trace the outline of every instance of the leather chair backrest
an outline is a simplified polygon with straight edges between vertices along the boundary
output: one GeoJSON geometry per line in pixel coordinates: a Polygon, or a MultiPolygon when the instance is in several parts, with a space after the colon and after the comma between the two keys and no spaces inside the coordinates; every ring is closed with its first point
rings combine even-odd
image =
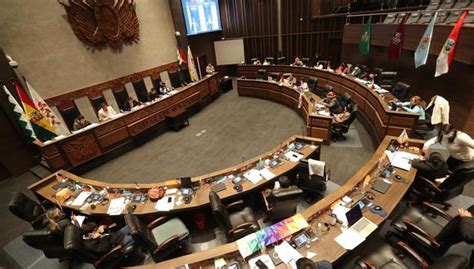
{"type": "Polygon", "coordinates": [[[265,69],[258,69],[257,74],[257,79],[262,79],[266,80],[267,79],[266,74],[267,76],[267,70],[265,69]]]}
{"type": "MultiPolygon", "coordinates": [[[[464,23],[467,24],[474,24],[474,10],[470,10],[469,12],[468,10],[468,14],[465,19],[464,23]]],[[[470,8],[474,9],[474,1],[470,6],[470,8]]]]}
{"type": "Polygon", "coordinates": [[[270,72],[270,75],[274,81],[278,81],[280,77],[280,73],[276,72],[272,72],[271,74],[270,72]]]}
{"type": "Polygon", "coordinates": [[[274,64],[274,57],[266,57],[265,60],[271,64],[274,64]]]}
{"type": "Polygon", "coordinates": [[[169,72],[169,77],[171,84],[172,87],[177,88],[181,86],[181,83],[179,77],[178,71],[173,71],[175,72],[169,72]]]}
{"type": "Polygon", "coordinates": [[[395,23],[397,17],[397,13],[388,13],[383,23],[386,24],[391,24],[395,23]]]}
{"type": "Polygon", "coordinates": [[[209,199],[211,207],[211,209],[218,224],[227,231],[228,230],[232,228],[232,224],[231,224],[228,212],[225,206],[223,205],[221,200],[217,193],[213,191],[212,190],[209,194],[209,199]]]}
{"type": "Polygon", "coordinates": [[[157,91],[159,91],[161,81],[162,81],[160,76],[156,76],[158,77],[151,77],[152,84],[154,89],[157,91]]]}
{"type": "Polygon", "coordinates": [[[310,63],[310,58],[308,57],[303,57],[302,59],[301,57],[301,61],[305,64],[304,65],[308,66],[310,63]]]}
{"type": "Polygon", "coordinates": [[[277,63],[280,64],[286,64],[286,57],[278,57],[277,59],[277,63]]]}
{"type": "Polygon", "coordinates": [[[303,159],[298,163],[297,170],[297,178],[296,185],[301,189],[308,192],[315,193],[322,195],[326,189],[326,185],[324,180],[326,175],[326,170],[323,177],[316,175],[309,176],[308,163],[307,159],[303,159]]]}
{"type": "Polygon", "coordinates": [[[94,262],[99,259],[101,254],[90,251],[84,247],[82,243],[83,239],[81,230],[77,225],[71,224],[66,227],[64,231],[64,249],[71,255],[79,260],[83,261],[94,262]]]}
{"type": "Polygon", "coordinates": [[[405,99],[408,95],[408,90],[409,92],[410,85],[407,84],[402,82],[397,82],[394,87],[392,91],[392,94],[400,100],[401,100],[405,99]]]}
{"type": "Polygon", "coordinates": [[[91,97],[90,100],[91,103],[96,113],[100,110],[102,102],[107,104],[106,100],[105,100],[104,96],[100,95],[100,96],[91,97]]]}
{"type": "Polygon", "coordinates": [[[59,109],[59,111],[61,115],[66,123],[66,124],[69,129],[69,130],[73,130],[73,125],[74,121],[76,118],[80,113],[76,106],[74,105],[73,105],[66,108],[59,109]]]}
{"type": "Polygon", "coordinates": [[[154,250],[157,246],[157,244],[151,231],[136,215],[129,214],[124,215],[125,222],[128,228],[130,233],[135,241],[139,244],[145,247],[150,250],[154,250]]]}
{"type": "Polygon", "coordinates": [[[114,90],[113,93],[115,99],[118,105],[119,104],[121,106],[127,101],[129,96],[127,90],[126,92],[125,88],[119,88],[121,89],[114,90]]]}
{"type": "Polygon", "coordinates": [[[307,80],[308,88],[311,90],[313,90],[317,88],[317,85],[318,79],[313,77],[309,77],[307,80]]]}
{"type": "Polygon", "coordinates": [[[148,101],[148,93],[143,79],[139,79],[132,82],[132,84],[133,86],[139,102],[144,102],[148,101]]]}
{"type": "Polygon", "coordinates": [[[413,24],[417,23],[419,19],[420,19],[422,14],[420,13],[422,12],[415,12],[417,11],[410,13],[410,15],[406,22],[406,24],[413,24]]]}
{"type": "Polygon", "coordinates": [[[323,91],[325,95],[332,90],[333,90],[333,87],[331,85],[325,84],[323,87],[323,91]]]}
{"type": "Polygon", "coordinates": [[[461,9],[465,8],[469,6],[470,3],[471,5],[471,0],[458,0],[454,6],[453,9],[461,9]]]}
{"type": "Polygon", "coordinates": [[[444,23],[447,19],[449,17],[450,13],[449,11],[445,11],[441,10],[442,11],[438,11],[438,15],[436,19],[436,23],[438,24],[440,23],[444,23]]]}
{"type": "Polygon", "coordinates": [[[36,219],[40,214],[38,214],[40,209],[39,204],[29,198],[21,192],[13,192],[8,207],[11,213],[23,220],[30,222],[36,219]]]}
{"type": "Polygon", "coordinates": [[[418,24],[428,24],[431,20],[434,15],[434,12],[430,11],[424,11],[426,12],[422,12],[422,16],[421,17],[418,21],[418,24]]]}
{"type": "Polygon", "coordinates": [[[63,234],[62,232],[60,236],[56,233],[51,232],[49,229],[45,228],[44,229],[32,230],[26,231],[22,236],[25,243],[31,247],[42,250],[44,254],[47,258],[63,258],[67,256],[66,251],[64,248],[63,234]]]}
{"type": "Polygon", "coordinates": [[[352,96],[348,93],[347,92],[343,94],[339,97],[337,97],[340,105],[343,107],[344,107],[352,103],[352,96]]]}

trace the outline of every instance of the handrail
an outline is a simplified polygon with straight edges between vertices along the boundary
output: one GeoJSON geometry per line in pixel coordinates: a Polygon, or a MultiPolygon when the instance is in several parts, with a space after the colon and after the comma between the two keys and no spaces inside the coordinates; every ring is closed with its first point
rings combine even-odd
{"type": "MultiPolygon", "coordinates": [[[[387,12],[371,13],[361,14],[347,15],[347,18],[364,17],[368,16],[385,15],[396,13],[406,13],[411,11],[397,11],[395,12],[387,12]]],[[[444,9],[432,10],[428,10],[429,13],[430,12],[449,11],[462,11],[466,10],[470,11],[474,11],[474,8],[464,8],[460,9],[444,9]]],[[[416,11],[422,11],[420,12],[427,11],[427,10],[413,10],[416,11]]]]}

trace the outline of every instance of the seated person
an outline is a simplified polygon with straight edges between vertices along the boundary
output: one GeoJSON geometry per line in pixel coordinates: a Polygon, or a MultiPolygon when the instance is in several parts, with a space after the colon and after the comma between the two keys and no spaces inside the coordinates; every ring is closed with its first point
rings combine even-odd
{"type": "Polygon", "coordinates": [[[306,83],[305,79],[301,79],[300,82],[300,86],[299,86],[301,90],[301,92],[308,92],[309,90],[309,88],[307,82],[306,83]]]}
{"type": "Polygon", "coordinates": [[[258,59],[254,61],[253,64],[254,65],[261,65],[261,63],[259,59],[258,59]]]}
{"type": "Polygon", "coordinates": [[[349,68],[345,63],[341,63],[341,64],[336,70],[336,72],[340,74],[344,74],[348,73],[349,69],[349,68]]]}
{"type": "Polygon", "coordinates": [[[119,245],[128,246],[134,243],[134,241],[129,231],[127,226],[125,226],[118,231],[111,233],[109,233],[107,226],[103,225],[99,226],[93,222],[88,222],[81,225],[81,230],[83,237],[83,246],[87,249],[93,252],[103,254],[109,252],[113,248],[119,245]]]}
{"type": "Polygon", "coordinates": [[[420,96],[412,96],[409,102],[397,103],[397,106],[404,110],[408,112],[415,113],[419,114],[419,121],[425,121],[425,112],[424,108],[427,104],[422,100],[420,96]]]}
{"type": "Polygon", "coordinates": [[[329,91],[326,97],[327,98],[322,99],[322,104],[327,107],[328,107],[331,113],[336,114],[341,112],[341,108],[339,103],[334,92],[335,91],[329,91]]]}
{"type": "MultiPolygon", "coordinates": [[[[322,261],[315,262],[308,258],[304,257],[300,258],[296,261],[296,268],[299,269],[332,269],[333,267],[331,263],[325,260],[320,260],[322,261]]],[[[288,267],[291,268],[291,267],[292,266],[288,267]]]]}
{"type": "Polygon", "coordinates": [[[445,176],[448,170],[448,166],[444,160],[443,161],[442,155],[438,152],[432,152],[427,159],[416,159],[412,161],[412,167],[417,168],[417,175],[421,176],[433,181],[438,178],[445,176]]]}
{"type": "Polygon", "coordinates": [[[131,109],[140,105],[140,103],[132,98],[133,97],[128,97],[128,98],[124,103],[122,107],[122,111],[130,111],[133,110],[131,109]]]}
{"type": "Polygon", "coordinates": [[[159,96],[160,95],[164,95],[170,92],[171,90],[167,87],[165,82],[161,81],[160,82],[160,87],[158,91],[159,96]]]}
{"type": "Polygon", "coordinates": [[[436,237],[437,240],[446,251],[449,247],[455,244],[459,243],[463,241],[472,244],[474,241],[474,219],[472,215],[474,212],[474,206],[472,206],[467,209],[469,210],[462,209],[458,209],[459,215],[450,220],[447,225],[443,227],[443,228],[436,237]]]}
{"type": "Polygon", "coordinates": [[[47,227],[50,231],[55,233],[56,232],[61,233],[64,231],[65,227],[69,225],[71,223],[70,221],[64,213],[58,208],[52,208],[47,210],[45,215],[48,221],[47,227]]]}
{"type": "Polygon", "coordinates": [[[208,74],[212,74],[216,71],[215,70],[212,64],[210,62],[206,67],[206,73],[208,74]]]}
{"type": "Polygon", "coordinates": [[[117,114],[115,110],[110,106],[109,107],[106,103],[102,103],[101,106],[101,107],[98,112],[98,117],[101,122],[112,118],[117,114]]]}
{"type": "Polygon", "coordinates": [[[82,115],[78,115],[74,121],[73,126],[73,130],[76,131],[88,126],[89,124],[90,126],[90,122],[86,120],[84,116],[82,115]]]}
{"type": "Polygon", "coordinates": [[[263,65],[270,65],[270,64],[269,60],[268,62],[266,58],[263,63],[263,65]]]}
{"type": "Polygon", "coordinates": [[[361,75],[362,71],[358,65],[356,65],[352,70],[350,74],[351,75],[357,77],[361,75]]]}
{"type": "Polygon", "coordinates": [[[319,62],[313,67],[316,69],[323,69],[324,68],[322,63],[319,63],[319,62]]]}
{"type": "Polygon", "coordinates": [[[340,124],[348,120],[352,113],[353,109],[352,105],[345,105],[342,112],[334,115],[333,119],[333,123],[336,124],[340,124]]]}
{"type": "Polygon", "coordinates": [[[148,92],[148,100],[151,101],[152,101],[159,98],[159,95],[154,87],[153,86],[150,90],[150,92],[148,92]]]}
{"type": "Polygon", "coordinates": [[[304,66],[304,64],[300,58],[298,57],[296,57],[293,63],[294,66],[304,66]]]}

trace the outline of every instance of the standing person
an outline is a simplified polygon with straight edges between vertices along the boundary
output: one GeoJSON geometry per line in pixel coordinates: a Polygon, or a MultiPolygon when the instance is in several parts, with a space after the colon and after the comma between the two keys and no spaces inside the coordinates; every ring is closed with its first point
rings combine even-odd
{"type": "Polygon", "coordinates": [[[449,117],[450,107],[449,103],[446,99],[441,96],[437,95],[436,95],[431,98],[431,99],[429,103],[426,107],[426,111],[430,116],[431,125],[437,126],[439,131],[440,126],[441,127],[445,124],[449,124],[449,117]]]}
{"type": "Polygon", "coordinates": [[[106,103],[102,103],[101,106],[101,107],[98,112],[98,118],[101,122],[112,118],[117,114],[115,110],[110,106],[109,107],[106,103]]]}
{"type": "Polygon", "coordinates": [[[409,102],[397,103],[399,104],[396,105],[405,111],[419,114],[419,121],[425,121],[425,112],[424,107],[425,109],[426,104],[422,99],[420,96],[412,96],[409,102]]]}
{"type": "Polygon", "coordinates": [[[86,120],[84,116],[82,115],[78,115],[74,121],[73,126],[73,130],[76,131],[81,129],[91,124],[90,123],[90,122],[86,120]]]}
{"type": "Polygon", "coordinates": [[[454,128],[454,126],[448,124],[445,125],[439,130],[438,135],[426,141],[422,149],[423,153],[426,153],[430,146],[439,143],[445,146],[449,152],[450,156],[447,161],[448,166],[450,170],[454,170],[460,165],[466,162],[474,160],[474,140],[467,134],[454,128]]]}

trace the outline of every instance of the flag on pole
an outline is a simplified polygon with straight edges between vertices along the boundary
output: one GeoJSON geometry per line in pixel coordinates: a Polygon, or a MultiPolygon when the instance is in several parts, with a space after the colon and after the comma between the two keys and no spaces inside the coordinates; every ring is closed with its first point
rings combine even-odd
{"type": "Polygon", "coordinates": [[[407,14],[405,14],[398,26],[391,40],[391,42],[389,48],[389,59],[391,60],[395,60],[399,58],[401,54],[403,47],[404,36],[405,30],[405,23],[408,16],[408,12],[407,14]]]}
{"type": "Polygon", "coordinates": [[[34,132],[31,124],[28,118],[21,107],[16,100],[11,94],[5,85],[3,85],[3,89],[7,96],[8,100],[10,103],[13,109],[14,114],[16,118],[26,140],[31,143],[36,140],[36,136],[34,132]]]}
{"type": "Polygon", "coordinates": [[[188,69],[190,76],[191,81],[196,81],[199,79],[197,73],[196,68],[194,62],[193,56],[189,45],[188,47],[188,69]]]}
{"type": "Polygon", "coordinates": [[[28,81],[25,80],[27,88],[29,92],[34,105],[38,108],[39,112],[43,115],[44,118],[46,118],[54,129],[56,134],[65,135],[65,136],[70,134],[69,130],[67,129],[65,125],[60,119],[44,100],[35,90],[28,81]]]}
{"type": "Polygon", "coordinates": [[[32,128],[37,138],[43,142],[51,139],[57,136],[55,130],[48,120],[43,116],[30,99],[23,90],[18,83],[14,82],[13,83],[16,89],[21,102],[25,113],[31,123],[32,128]]]}
{"type": "Polygon", "coordinates": [[[432,39],[433,31],[437,16],[437,12],[435,12],[435,14],[432,19],[430,23],[427,27],[425,31],[415,52],[414,56],[415,68],[417,68],[421,66],[426,64],[429,55],[430,47],[432,39]]]}
{"type": "Polygon", "coordinates": [[[365,55],[369,53],[370,46],[371,30],[371,16],[370,16],[366,24],[362,35],[360,41],[359,46],[359,50],[361,54],[365,55]]]}
{"type": "Polygon", "coordinates": [[[186,63],[186,59],[184,54],[184,50],[183,52],[182,48],[177,48],[176,52],[177,56],[178,65],[182,65],[182,64],[186,63]]]}
{"type": "Polygon", "coordinates": [[[442,48],[442,49],[437,59],[435,77],[437,77],[448,72],[451,63],[454,55],[456,45],[459,35],[460,30],[463,24],[465,18],[467,14],[467,9],[461,15],[442,48]]]}

